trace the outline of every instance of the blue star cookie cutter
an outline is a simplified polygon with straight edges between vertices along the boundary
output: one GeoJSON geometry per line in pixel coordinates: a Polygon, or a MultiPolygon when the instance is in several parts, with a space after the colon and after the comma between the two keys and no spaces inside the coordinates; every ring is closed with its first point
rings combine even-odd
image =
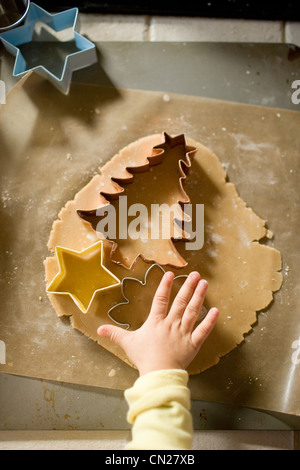
{"type": "Polygon", "coordinates": [[[12,76],[19,77],[32,70],[44,78],[48,80],[64,94],[68,94],[72,77],[73,71],[81,69],[93,64],[98,61],[95,45],[76,31],[79,27],[78,14],[78,8],[74,8],[54,14],[49,13],[34,3],[31,3],[24,24],[0,35],[3,44],[6,50],[16,57],[12,76]],[[32,42],[36,24],[38,21],[48,26],[56,32],[59,32],[68,28],[72,27],[74,34],[74,40],[76,48],[76,52],[66,55],[61,74],[55,74],[49,70],[43,65],[38,65],[32,68],[29,68],[24,57],[21,52],[19,46],[32,42]]]}

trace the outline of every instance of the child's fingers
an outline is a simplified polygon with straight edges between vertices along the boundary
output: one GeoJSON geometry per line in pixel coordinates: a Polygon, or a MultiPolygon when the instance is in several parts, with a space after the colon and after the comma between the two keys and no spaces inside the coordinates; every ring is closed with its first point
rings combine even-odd
{"type": "Polygon", "coordinates": [[[207,281],[201,279],[198,283],[196,288],[187,306],[183,315],[181,324],[182,326],[183,332],[191,332],[196,322],[202,307],[208,285],[207,281]]]}
{"type": "Polygon", "coordinates": [[[116,326],[112,325],[103,325],[98,328],[97,333],[100,336],[106,337],[107,338],[123,349],[125,349],[124,346],[125,339],[127,336],[129,332],[128,331],[116,326]]]}
{"type": "Polygon", "coordinates": [[[197,271],[190,273],[188,277],[183,284],[177,294],[174,300],[168,316],[168,317],[172,322],[175,320],[181,320],[183,314],[189,302],[193,295],[195,289],[200,279],[200,275],[197,271]]]}
{"type": "Polygon", "coordinates": [[[173,283],[174,275],[172,272],[166,272],[162,278],[154,296],[149,317],[152,315],[159,315],[166,316],[171,292],[173,283]]]}
{"type": "Polygon", "coordinates": [[[209,335],[213,329],[216,323],[219,313],[218,309],[216,308],[211,308],[205,317],[202,321],[192,333],[191,338],[192,343],[196,350],[199,350],[202,344],[209,335]]]}

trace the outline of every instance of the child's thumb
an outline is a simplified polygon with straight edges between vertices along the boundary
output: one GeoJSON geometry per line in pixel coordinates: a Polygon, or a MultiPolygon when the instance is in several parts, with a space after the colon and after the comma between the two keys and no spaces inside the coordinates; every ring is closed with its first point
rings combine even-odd
{"type": "Polygon", "coordinates": [[[112,325],[103,325],[98,328],[97,333],[100,337],[101,336],[105,337],[109,339],[117,345],[121,347],[123,347],[123,342],[125,337],[128,332],[125,330],[119,327],[112,325]]]}

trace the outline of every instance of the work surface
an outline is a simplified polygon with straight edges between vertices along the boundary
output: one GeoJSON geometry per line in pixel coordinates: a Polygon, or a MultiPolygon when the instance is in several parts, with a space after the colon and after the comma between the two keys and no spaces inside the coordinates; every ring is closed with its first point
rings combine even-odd
{"type": "MultiPolygon", "coordinates": [[[[169,93],[174,92],[263,105],[269,105],[290,109],[298,109],[291,101],[291,84],[299,72],[299,61],[296,49],[285,46],[279,46],[223,45],[218,49],[218,45],[146,44],[123,44],[99,44],[100,56],[100,66],[92,67],[88,75],[90,81],[104,85],[114,85],[118,87],[160,90],[165,93],[160,97],[165,104],[170,98],[169,93]],[[149,58],[148,62],[138,60],[140,56],[149,58]],[[282,63],[282,67],[278,68],[278,63],[282,63]]],[[[297,288],[293,280],[298,278],[296,274],[298,250],[288,255],[284,249],[284,269],[287,285],[277,297],[274,306],[278,305],[278,298],[281,305],[289,305],[291,312],[297,312],[297,297],[293,290],[297,288]]],[[[5,376],[3,380],[6,400],[10,401],[10,406],[6,408],[5,417],[6,427],[14,428],[12,414],[8,415],[7,410],[12,408],[12,398],[8,398],[10,385],[20,385],[20,381],[31,389],[38,387],[37,382],[32,380],[5,376]]],[[[285,191],[291,191],[291,180],[295,185],[299,161],[292,161],[286,169],[290,173],[289,180],[279,186],[285,191]]],[[[116,399],[120,410],[115,416],[121,416],[124,409],[120,403],[120,396],[117,392],[100,390],[101,395],[105,396],[103,403],[107,404],[116,399]]],[[[291,364],[287,361],[286,370],[285,394],[292,393],[294,374],[291,364]]],[[[48,390],[57,390],[58,385],[53,383],[50,387],[43,382],[44,400],[54,404],[53,396],[48,390]]],[[[117,429],[123,426],[122,419],[112,420],[108,412],[104,427],[117,429]]],[[[233,182],[238,183],[238,173],[230,160],[223,161],[228,165],[228,173],[233,182]]],[[[195,402],[193,412],[197,426],[203,426],[203,421],[199,424],[201,402],[195,402]]],[[[292,354],[291,340],[297,340],[300,332],[295,330],[292,337],[285,338],[286,348],[290,348],[289,360],[292,354]]],[[[75,386],[78,399],[86,400],[88,389],[75,386]]],[[[246,391],[253,385],[251,375],[243,378],[242,388],[246,391]]],[[[87,81],[88,70],[76,73],[76,81],[87,81]]],[[[237,395],[230,397],[230,392],[224,402],[242,404],[237,395]]],[[[282,221],[272,219],[272,230],[277,234],[282,221]]],[[[74,388],[67,385],[60,384],[67,397],[74,388]]],[[[285,113],[277,109],[275,114],[270,110],[271,114],[279,120],[285,113]]],[[[215,145],[214,151],[221,152],[221,143],[217,144],[217,138],[210,144],[215,145]]],[[[234,378],[228,377],[227,388],[233,390],[234,378]]],[[[287,403],[280,405],[278,411],[290,411],[287,403]]],[[[275,238],[276,248],[285,249],[283,245],[275,238]]],[[[239,427],[242,423],[230,422],[229,427],[239,427]]],[[[245,426],[251,426],[251,419],[248,414],[245,426]]],[[[239,181],[238,190],[243,191],[243,180],[239,181]]],[[[245,191],[244,198],[250,203],[249,198],[250,194],[245,191]]],[[[272,177],[268,174],[264,179],[270,183],[272,177]]],[[[238,351],[234,351],[236,359],[241,357],[238,351]]],[[[95,421],[91,417],[90,426],[95,426],[95,421]]],[[[64,429],[64,422],[61,417],[60,427],[64,429]]],[[[202,137],[205,142],[206,132],[202,131],[202,137]]],[[[70,410],[69,416],[74,416],[74,410],[70,410]]],[[[65,426],[68,427],[70,421],[65,420],[65,426]]],[[[215,398],[211,393],[207,400],[215,398]]],[[[249,142],[244,142],[244,147],[249,146],[249,142]]],[[[219,427],[210,421],[210,426],[219,427]]],[[[186,131],[192,131],[191,124],[186,131]]],[[[215,395],[218,401],[222,401],[219,396],[215,395]]],[[[261,329],[267,325],[267,318],[265,322],[261,329]]],[[[264,421],[264,426],[271,426],[264,421]]],[[[56,402],[56,410],[60,405],[56,402]]],[[[98,391],[93,390],[97,397],[98,391]]],[[[178,130],[181,124],[177,122],[178,130]]],[[[293,119],[299,118],[295,114],[293,119]]],[[[270,410],[272,406],[265,406],[270,410]]],[[[219,404],[216,409],[220,410],[219,404]]]]}

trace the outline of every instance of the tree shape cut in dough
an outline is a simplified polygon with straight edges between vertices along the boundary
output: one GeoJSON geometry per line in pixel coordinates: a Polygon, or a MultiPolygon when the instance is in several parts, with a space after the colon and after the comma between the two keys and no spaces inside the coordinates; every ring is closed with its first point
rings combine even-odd
{"type": "Polygon", "coordinates": [[[112,260],[128,268],[140,254],[145,261],[178,267],[186,266],[186,261],[179,254],[174,245],[173,240],[189,240],[189,234],[182,229],[182,222],[187,219],[181,206],[190,202],[189,198],[183,188],[183,182],[191,165],[191,158],[197,149],[186,144],[184,135],[172,137],[164,133],[165,141],[152,149],[152,155],[148,157],[144,165],[138,166],[126,167],[124,178],[111,177],[114,188],[113,193],[104,192],[100,193],[103,198],[103,205],[96,209],[87,211],[77,210],[78,215],[90,224],[94,230],[103,234],[107,225],[108,229],[105,237],[114,242],[111,254],[112,260]],[[115,230],[111,231],[109,227],[110,220],[115,221],[115,230]],[[113,219],[109,218],[109,213],[113,207],[113,219]]]}

